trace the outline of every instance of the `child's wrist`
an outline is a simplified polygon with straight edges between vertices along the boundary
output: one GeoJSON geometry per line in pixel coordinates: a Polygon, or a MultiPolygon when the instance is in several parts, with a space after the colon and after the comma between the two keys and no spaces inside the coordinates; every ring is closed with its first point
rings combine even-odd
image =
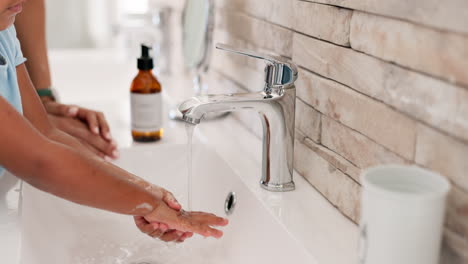
{"type": "Polygon", "coordinates": [[[150,202],[144,202],[136,205],[132,211],[133,216],[134,215],[146,217],[146,216],[154,214],[160,204],[160,202],[154,201],[150,202]]]}

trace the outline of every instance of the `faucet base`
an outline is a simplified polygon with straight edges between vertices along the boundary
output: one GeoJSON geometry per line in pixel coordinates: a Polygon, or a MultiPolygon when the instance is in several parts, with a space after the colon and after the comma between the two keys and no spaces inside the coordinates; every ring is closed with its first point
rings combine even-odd
{"type": "Polygon", "coordinates": [[[260,186],[264,189],[269,191],[278,192],[283,192],[292,191],[295,189],[295,185],[293,181],[283,184],[274,184],[263,181],[260,181],[260,186]]]}

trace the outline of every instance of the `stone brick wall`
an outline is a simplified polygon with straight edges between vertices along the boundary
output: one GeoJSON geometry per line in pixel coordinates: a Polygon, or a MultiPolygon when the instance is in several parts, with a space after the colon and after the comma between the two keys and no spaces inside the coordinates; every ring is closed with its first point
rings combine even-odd
{"type": "MultiPolygon", "coordinates": [[[[453,186],[449,199],[445,235],[445,254],[451,256],[450,263],[468,263],[468,2],[464,0],[416,0],[412,1],[396,0],[217,0],[215,41],[275,54],[287,57],[299,65],[296,132],[295,168],[304,177],[352,222],[359,222],[360,172],[367,167],[387,163],[416,164],[439,172],[448,178],[453,186]]],[[[209,77],[224,81],[223,87],[215,87],[214,91],[253,91],[262,89],[263,62],[222,52],[215,52],[209,77]]],[[[253,114],[241,114],[238,118],[259,136],[261,128],[260,123],[253,114]]]]}

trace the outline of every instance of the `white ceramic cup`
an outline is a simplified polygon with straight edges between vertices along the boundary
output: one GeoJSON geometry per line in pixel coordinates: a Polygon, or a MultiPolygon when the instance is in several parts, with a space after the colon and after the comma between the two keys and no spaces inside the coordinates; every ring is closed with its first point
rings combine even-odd
{"type": "Polygon", "coordinates": [[[439,174],[420,168],[412,166],[386,165],[367,169],[362,174],[363,191],[362,196],[362,205],[360,229],[361,233],[360,246],[360,264],[439,264],[439,259],[442,233],[445,213],[445,203],[447,194],[450,188],[449,182],[439,174]]]}

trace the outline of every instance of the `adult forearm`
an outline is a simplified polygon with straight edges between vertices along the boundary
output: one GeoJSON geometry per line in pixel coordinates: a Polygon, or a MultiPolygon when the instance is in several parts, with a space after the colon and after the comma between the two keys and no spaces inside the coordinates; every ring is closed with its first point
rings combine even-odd
{"type": "Polygon", "coordinates": [[[28,59],[26,65],[29,71],[31,79],[36,89],[43,89],[51,86],[51,78],[47,53],[45,17],[45,0],[28,0],[23,7],[23,11],[16,18],[15,26],[17,31],[17,35],[22,47],[23,55],[28,59]]]}

